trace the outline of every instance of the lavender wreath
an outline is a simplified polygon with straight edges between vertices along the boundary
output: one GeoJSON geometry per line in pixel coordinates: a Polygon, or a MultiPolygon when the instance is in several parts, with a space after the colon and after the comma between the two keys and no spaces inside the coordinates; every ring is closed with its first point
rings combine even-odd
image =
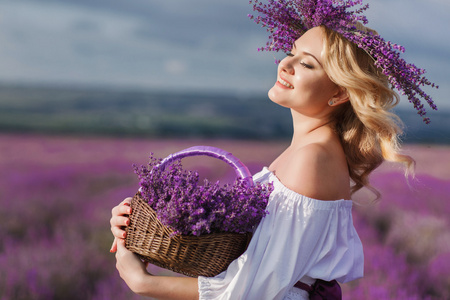
{"type": "Polygon", "coordinates": [[[369,8],[368,4],[363,5],[363,0],[348,1],[344,0],[267,0],[267,4],[257,0],[250,0],[249,3],[253,5],[253,9],[258,15],[247,15],[256,22],[266,28],[269,33],[269,40],[265,46],[257,50],[262,51],[278,51],[289,52],[294,42],[309,29],[321,25],[325,26],[339,33],[369,54],[375,62],[375,64],[389,80],[393,87],[399,90],[401,94],[406,95],[426,124],[430,123],[430,119],[426,115],[426,111],[421,101],[422,97],[433,110],[438,110],[431,97],[422,90],[423,86],[439,87],[423,76],[425,70],[417,67],[413,64],[408,63],[399,55],[406,50],[402,46],[386,41],[379,35],[373,32],[357,29],[357,23],[367,24],[368,20],[362,13],[369,8]],[[352,10],[356,5],[361,7],[352,10]]]}

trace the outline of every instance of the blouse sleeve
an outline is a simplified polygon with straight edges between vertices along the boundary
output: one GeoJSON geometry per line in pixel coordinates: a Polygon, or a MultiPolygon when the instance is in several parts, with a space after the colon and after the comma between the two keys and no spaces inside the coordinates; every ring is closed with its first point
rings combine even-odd
{"type": "MultiPolygon", "coordinates": [[[[352,202],[348,200],[322,201],[309,198],[296,193],[283,186],[272,173],[267,173],[267,181],[273,182],[274,189],[270,197],[267,209],[269,213],[258,226],[245,253],[231,263],[227,270],[214,277],[199,277],[199,289],[200,299],[243,299],[247,300],[258,299],[282,299],[299,279],[306,276],[316,279],[331,280],[335,279],[341,282],[346,282],[361,277],[363,272],[363,264],[362,245],[353,225],[351,210],[352,202]]],[[[263,177],[258,180],[265,181],[263,177]]]]}

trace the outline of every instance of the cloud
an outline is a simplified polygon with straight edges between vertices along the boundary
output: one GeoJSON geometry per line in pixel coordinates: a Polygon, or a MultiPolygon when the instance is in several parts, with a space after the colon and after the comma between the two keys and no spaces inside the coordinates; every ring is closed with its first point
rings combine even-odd
{"type": "MultiPolygon", "coordinates": [[[[263,44],[264,34],[246,18],[245,11],[240,12],[243,16],[236,17],[236,4],[242,7],[241,1],[235,1],[228,5],[220,2],[208,5],[207,1],[196,1],[202,6],[189,4],[185,1],[175,1],[177,9],[173,10],[173,2],[161,2],[157,5],[135,0],[126,2],[126,8],[122,1],[79,1],[43,1],[39,3],[32,1],[0,1],[0,37],[3,41],[0,51],[0,65],[8,67],[0,69],[0,80],[9,81],[102,85],[173,88],[173,84],[168,85],[169,80],[164,75],[176,76],[178,88],[203,89],[226,89],[230,88],[259,89],[259,85],[249,79],[247,87],[238,87],[232,76],[250,77],[236,68],[264,70],[261,60],[251,60],[258,45],[253,32],[259,32],[263,44]]],[[[268,60],[265,69],[272,71],[274,65],[268,60]]]]}
{"type": "MultiPolygon", "coordinates": [[[[57,84],[98,85],[121,87],[176,89],[221,90],[264,93],[273,83],[276,73],[272,54],[255,52],[257,48],[265,44],[267,36],[264,30],[247,18],[252,9],[247,1],[237,0],[181,0],[159,1],[137,0],[62,0],[20,1],[0,0],[0,82],[27,82],[57,84]]],[[[448,31],[450,24],[448,16],[449,6],[446,1],[392,0],[372,0],[368,11],[369,25],[375,28],[387,39],[404,45],[407,50],[405,57],[418,65],[427,69],[430,79],[440,83],[442,89],[432,94],[442,98],[450,93],[449,87],[450,43],[448,31]]]]}
{"type": "Polygon", "coordinates": [[[171,59],[164,62],[164,69],[167,74],[172,75],[182,75],[186,72],[188,65],[187,67],[187,62],[175,59],[171,59]]]}

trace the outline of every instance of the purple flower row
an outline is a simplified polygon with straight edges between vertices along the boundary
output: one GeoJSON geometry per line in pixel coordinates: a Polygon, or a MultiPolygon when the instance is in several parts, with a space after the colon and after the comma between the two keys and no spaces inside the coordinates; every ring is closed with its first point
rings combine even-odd
{"type": "Polygon", "coordinates": [[[198,235],[217,232],[229,232],[240,233],[251,232],[254,228],[267,213],[266,208],[269,196],[272,190],[272,186],[259,184],[251,185],[245,181],[238,178],[232,185],[228,184],[221,186],[219,181],[213,183],[205,179],[203,184],[199,184],[199,175],[197,171],[191,171],[183,170],[181,161],[175,161],[165,168],[159,167],[160,160],[151,156],[148,166],[135,167],[135,172],[140,179],[141,193],[152,209],[156,211],[159,220],[165,225],[173,229],[176,234],[191,235],[198,235]]]}
{"type": "MultiPolygon", "coordinates": [[[[0,212],[1,221],[0,248],[0,299],[82,299],[91,300],[124,299],[136,300],[144,298],[132,293],[120,277],[116,269],[114,256],[109,251],[113,239],[109,227],[110,210],[124,198],[136,192],[136,178],[129,165],[147,155],[149,147],[160,153],[168,153],[191,146],[192,141],[72,138],[38,136],[0,135],[0,212]]],[[[429,174],[441,174],[440,179],[418,173],[416,181],[406,184],[402,172],[374,174],[370,182],[382,192],[383,198],[377,205],[380,209],[369,206],[363,210],[363,205],[357,205],[354,214],[354,221],[364,246],[365,262],[365,277],[343,285],[343,299],[450,299],[450,259],[447,236],[450,231],[448,217],[450,210],[450,185],[447,162],[450,157],[447,147],[425,147],[410,148],[409,152],[429,174]],[[399,245],[405,241],[403,237],[394,242],[392,233],[403,232],[405,236],[413,236],[415,231],[428,228],[426,222],[438,217],[442,222],[428,224],[433,226],[431,233],[444,232],[433,241],[430,234],[416,234],[416,243],[399,245]],[[435,246],[440,252],[424,256],[420,265],[414,264],[407,258],[426,243],[435,246]],[[399,222],[398,215],[391,212],[400,210],[416,218],[411,222],[399,222]],[[391,221],[381,223],[383,215],[391,221]],[[367,216],[377,217],[378,223],[367,216]],[[387,231],[384,235],[380,229],[387,231]]],[[[226,141],[226,145],[233,153],[249,162],[253,173],[280,151],[280,143],[232,141],[226,141]]],[[[202,176],[225,179],[220,165],[215,169],[202,170],[202,176]]],[[[151,274],[166,275],[173,273],[153,266],[149,266],[151,274]]],[[[223,141],[203,141],[218,147],[224,147],[223,141]]]]}

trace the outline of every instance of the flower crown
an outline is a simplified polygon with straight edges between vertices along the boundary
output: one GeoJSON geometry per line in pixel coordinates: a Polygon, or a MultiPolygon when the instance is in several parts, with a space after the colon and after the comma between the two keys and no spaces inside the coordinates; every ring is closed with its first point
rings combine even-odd
{"type": "Polygon", "coordinates": [[[409,102],[413,104],[418,113],[422,117],[424,122],[428,124],[430,120],[426,115],[426,111],[420,99],[424,98],[432,109],[437,110],[432,98],[422,90],[421,86],[439,87],[423,76],[425,70],[408,63],[399,55],[405,51],[402,46],[386,41],[379,35],[371,31],[360,30],[356,27],[357,23],[367,24],[368,20],[362,13],[368,9],[368,3],[358,9],[350,10],[357,5],[362,5],[362,0],[267,0],[267,5],[257,0],[250,0],[249,4],[253,4],[253,10],[259,13],[259,16],[247,15],[258,24],[262,24],[270,34],[266,46],[257,51],[281,51],[286,52],[290,51],[295,41],[309,29],[322,25],[339,33],[371,56],[377,66],[388,79],[392,86],[408,97],[409,102]]]}

